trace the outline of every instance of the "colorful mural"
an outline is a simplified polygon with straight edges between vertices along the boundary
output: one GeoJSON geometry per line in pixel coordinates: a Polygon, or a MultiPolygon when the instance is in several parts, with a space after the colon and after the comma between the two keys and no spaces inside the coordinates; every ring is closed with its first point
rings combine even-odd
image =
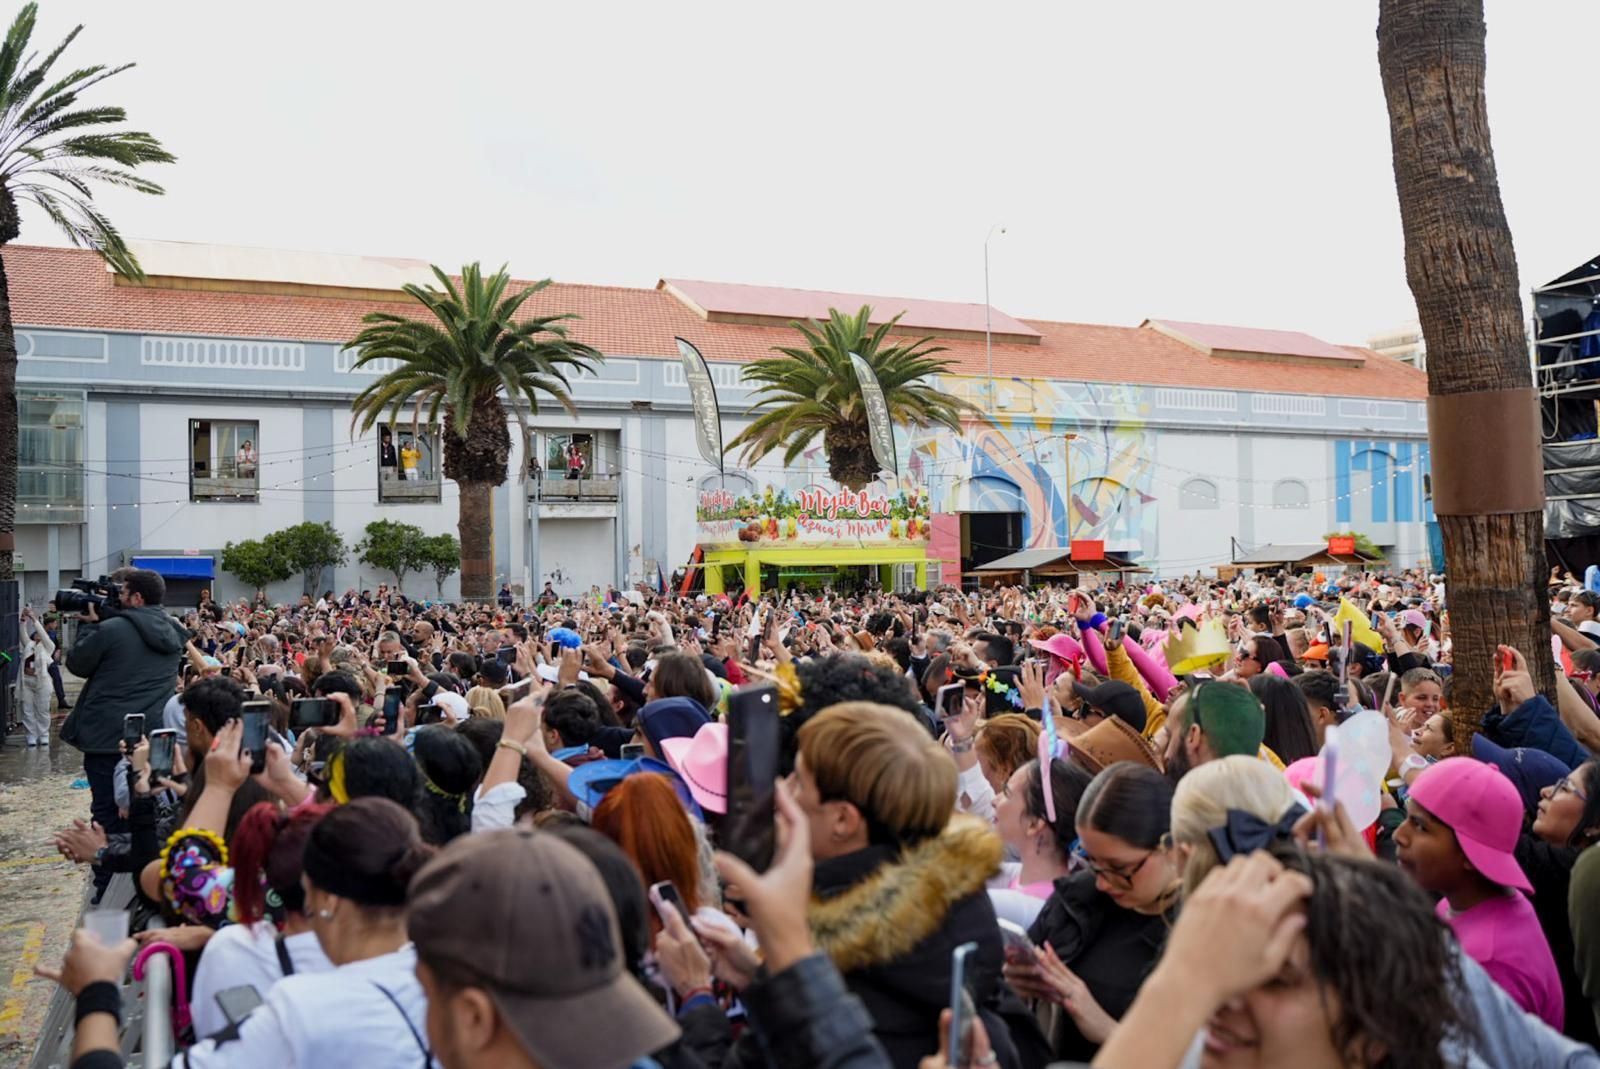
{"type": "MultiPolygon", "coordinates": [[[[1062,491],[1067,460],[1065,434],[1079,435],[1069,446],[1074,511],[1071,539],[1102,539],[1109,551],[1152,556],[1157,550],[1158,518],[1154,478],[1155,432],[1144,427],[1146,417],[1135,389],[1121,385],[1068,383],[1049,380],[1014,378],[995,382],[995,410],[971,426],[963,439],[943,430],[901,433],[902,448],[909,451],[908,474],[930,487],[936,512],[1020,512],[1023,516],[1023,546],[1028,549],[1066,544],[1069,539],[1062,491]],[[1116,422],[1106,427],[1093,426],[1090,400],[1116,413],[1116,422]]],[[[946,377],[940,383],[953,394],[987,409],[986,379],[946,377]]]]}

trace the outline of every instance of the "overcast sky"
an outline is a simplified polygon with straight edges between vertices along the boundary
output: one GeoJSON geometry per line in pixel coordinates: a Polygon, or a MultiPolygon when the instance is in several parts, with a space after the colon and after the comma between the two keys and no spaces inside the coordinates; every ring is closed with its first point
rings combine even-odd
{"type": "MultiPolygon", "coordinates": [[[[139,63],[94,92],[92,101],[121,103],[180,158],[155,176],[169,189],[161,199],[111,192],[102,201],[126,234],[141,237],[512,265],[518,276],[639,286],[679,277],[982,302],[984,233],[997,221],[1008,228],[990,244],[993,305],[1017,316],[1118,324],[1163,317],[1302,330],[1345,344],[1412,319],[1375,45],[1377,0],[1061,2],[556,3],[279,1],[270,5],[45,1],[36,45],[52,45],[78,20],[87,27],[64,61],[139,63]]],[[[1599,215],[1586,196],[1600,170],[1600,139],[1588,137],[1600,4],[1584,0],[1488,0],[1490,114],[1500,176],[1525,291],[1600,252],[1599,215]]],[[[60,243],[45,220],[31,214],[21,241],[60,243]]]]}

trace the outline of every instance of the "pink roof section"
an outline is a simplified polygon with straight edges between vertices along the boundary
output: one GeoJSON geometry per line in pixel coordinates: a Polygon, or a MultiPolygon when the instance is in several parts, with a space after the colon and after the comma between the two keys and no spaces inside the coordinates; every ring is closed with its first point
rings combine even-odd
{"type": "Polygon", "coordinates": [[[1187,343],[1208,354],[1218,351],[1336,360],[1347,362],[1361,357],[1345,349],[1300,332],[1231,326],[1159,319],[1149,319],[1145,324],[1187,343]]]}
{"type": "MultiPolygon", "coordinates": [[[[934,333],[959,332],[982,334],[985,330],[985,305],[970,303],[943,302],[903,298],[664,278],[657,288],[670,288],[714,319],[718,315],[768,318],[785,322],[796,319],[826,319],[830,308],[853,314],[865,303],[873,308],[872,323],[879,324],[901,313],[900,326],[934,333]]],[[[990,308],[990,333],[1037,339],[1040,332],[997,309],[990,308]]]]}

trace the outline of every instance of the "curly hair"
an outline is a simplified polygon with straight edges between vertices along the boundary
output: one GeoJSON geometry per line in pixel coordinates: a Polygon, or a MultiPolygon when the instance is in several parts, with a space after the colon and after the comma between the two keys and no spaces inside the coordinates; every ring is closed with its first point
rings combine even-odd
{"type": "Polygon", "coordinates": [[[795,663],[796,675],[801,686],[801,706],[781,720],[780,773],[791,773],[798,748],[798,732],[820,711],[834,705],[851,702],[862,702],[898,708],[912,715],[920,730],[921,706],[910,680],[889,661],[858,653],[837,653],[795,663]]]}
{"type": "Polygon", "coordinates": [[[1453,1065],[1440,1050],[1446,1039],[1474,1041],[1479,1027],[1468,997],[1454,937],[1426,894],[1404,873],[1393,866],[1306,850],[1284,841],[1269,850],[1287,869],[1308,875],[1314,886],[1306,907],[1311,972],[1327,1006],[1338,1006],[1329,1036],[1336,1050],[1376,1069],[1445,1069],[1453,1065]]]}

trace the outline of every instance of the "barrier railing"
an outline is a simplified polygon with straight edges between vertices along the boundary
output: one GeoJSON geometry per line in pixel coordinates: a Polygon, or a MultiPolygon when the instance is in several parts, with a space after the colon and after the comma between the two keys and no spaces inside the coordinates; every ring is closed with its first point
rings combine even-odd
{"type": "MultiPolygon", "coordinates": [[[[173,1055],[174,1039],[172,1033],[173,979],[170,961],[159,954],[146,962],[144,982],[125,981],[122,991],[124,1018],[120,1042],[121,1055],[129,1069],[167,1069],[173,1055]]],[[[57,988],[53,995],[28,1069],[66,1069],[70,1066],[76,1000],[63,989],[57,988]]],[[[132,907],[136,893],[130,875],[116,875],[109,884],[97,909],[124,909],[132,907]]],[[[86,885],[79,917],[89,908],[90,888],[86,885]]],[[[151,927],[164,926],[157,920],[151,927]]]]}

